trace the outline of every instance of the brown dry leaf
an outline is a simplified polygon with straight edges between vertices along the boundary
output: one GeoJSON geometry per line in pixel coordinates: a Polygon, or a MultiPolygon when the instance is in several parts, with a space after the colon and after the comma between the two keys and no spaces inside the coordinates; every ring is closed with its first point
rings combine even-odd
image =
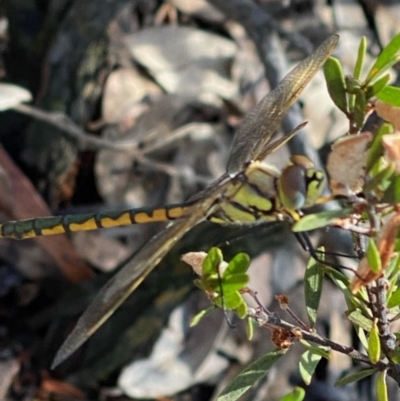
{"type": "MultiPolygon", "coordinates": [[[[132,68],[121,68],[114,71],[108,76],[104,89],[102,108],[102,118],[107,123],[117,123],[128,114],[132,116],[132,110],[137,109],[137,105],[147,96],[151,96],[161,94],[159,87],[132,68]]],[[[136,114],[131,117],[137,117],[136,114]]]]}
{"type": "Polygon", "coordinates": [[[9,392],[10,388],[15,380],[16,376],[20,370],[21,362],[16,359],[10,359],[8,360],[0,361],[0,400],[8,400],[7,395],[9,392]]]}
{"type": "Polygon", "coordinates": [[[237,92],[237,85],[227,78],[229,62],[235,56],[236,46],[234,42],[223,37],[193,28],[176,26],[165,26],[146,29],[130,35],[126,35],[124,40],[127,47],[137,62],[146,67],[163,89],[170,93],[181,93],[199,97],[203,93],[213,94],[226,99],[232,98],[237,92]]]}
{"type": "Polygon", "coordinates": [[[390,162],[394,162],[395,166],[395,172],[400,174],[400,132],[397,132],[393,134],[384,135],[382,138],[382,144],[386,152],[386,159],[390,162]]]}
{"type": "Polygon", "coordinates": [[[375,110],[378,115],[383,119],[387,121],[392,124],[396,132],[400,130],[400,108],[390,105],[378,99],[375,103],[375,110]]]}
{"type": "Polygon", "coordinates": [[[365,286],[382,276],[394,252],[395,241],[397,237],[400,224],[400,211],[397,211],[390,219],[383,228],[377,244],[381,260],[382,269],[379,273],[372,272],[368,264],[366,257],[363,258],[360,263],[357,270],[357,275],[353,279],[350,287],[352,292],[355,293],[363,286],[365,286]]]}
{"type": "Polygon", "coordinates": [[[190,195],[190,185],[197,185],[197,174],[203,174],[212,164],[217,165],[216,169],[220,176],[224,170],[225,156],[221,140],[226,132],[226,128],[216,124],[200,123],[187,124],[200,114],[205,116],[216,113],[215,108],[200,103],[192,97],[177,95],[165,95],[159,99],[144,113],[137,120],[134,126],[126,131],[112,127],[107,127],[102,133],[108,140],[124,140],[127,144],[127,151],[130,147],[139,149],[147,157],[147,174],[136,174],[133,168],[136,157],[128,152],[118,152],[106,150],[99,151],[96,156],[95,170],[98,190],[102,197],[108,205],[118,205],[122,202],[136,207],[145,205],[178,202],[190,195]],[[156,191],[165,186],[166,175],[185,180],[185,189],[189,191],[180,197],[171,195],[169,199],[164,199],[164,193],[156,195],[156,191]],[[216,154],[218,158],[218,163],[211,163],[210,157],[216,154]],[[184,176],[192,176],[191,183],[182,175],[185,171],[189,173],[184,176]],[[150,192],[156,196],[156,200],[152,199],[150,192]],[[196,167],[201,163],[202,171],[196,167]],[[151,154],[146,154],[151,148],[151,154]]]}
{"type": "Polygon", "coordinates": [[[0,83],[0,111],[3,111],[12,108],[17,105],[24,102],[28,102],[32,100],[32,96],[30,92],[26,89],[16,85],[4,83],[0,83]]]}
{"type": "Polygon", "coordinates": [[[178,9],[185,14],[197,17],[198,18],[216,23],[222,23],[226,18],[222,13],[209,3],[205,0],[170,0],[168,1],[178,9]]]}
{"type": "Polygon", "coordinates": [[[359,135],[348,136],[341,138],[333,144],[332,151],[328,157],[327,170],[330,176],[330,189],[334,195],[349,195],[349,193],[356,193],[360,191],[364,184],[364,179],[367,153],[366,150],[369,143],[372,139],[372,134],[369,132],[364,132],[359,135]]]}
{"type": "MultiPolygon", "coordinates": [[[[51,212],[42,198],[36,191],[32,184],[13,162],[3,148],[0,148],[0,161],[10,183],[11,197],[13,204],[13,208],[11,218],[17,220],[51,215],[51,212]]],[[[37,237],[35,239],[45,251],[53,257],[60,269],[67,279],[74,283],[93,277],[93,271],[85,264],[77,253],[73,245],[65,234],[62,234],[49,237],[37,237]]]]}
{"type": "Polygon", "coordinates": [[[180,259],[184,262],[191,266],[196,274],[200,276],[202,275],[202,268],[205,257],[206,259],[207,253],[203,252],[189,252],[187,253],[182,255],[180,259]]]}
{"type": "Polygon", "coordinates": [[[84,393],[76,387],[69,383],[59,380],[54,379],[49,377],[45,377],[42,381],[40,391],[39,389],[40,399],[52,399],[48,396],[53,396],[57,394],[60,397],[67,399],[74,399],[78,400],[82,399],[82,400],[86,398],[84,393]]]}
{"type": "Polygon", "coordinates": [[[105,236],[97,232],[89,232],[78,232],[74,233],[72,240],[79,254],[91,265],[104,272],[108,272],[113,270],[121,263],[128,258],[132,251],[129,247],[123,244],[119,241],[113,238],[105,236]]]}

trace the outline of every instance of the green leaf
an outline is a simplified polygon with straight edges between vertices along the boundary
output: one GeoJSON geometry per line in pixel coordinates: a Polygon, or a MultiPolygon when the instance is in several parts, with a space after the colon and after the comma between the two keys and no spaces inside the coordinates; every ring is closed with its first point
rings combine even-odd
{"type": "Polygon", "coordinates": [[[377,400],[380,401],[388,401],[388,394],[386,380],[386,370],[384,371],[379,373],[376,384],[376,388],[377,400]]]}
{"type": "Polygon", "coordinates": [[[225,276],[222,281],[222,289],[224,293],[236,291],[240,290],[248,284],[249,278],[247,274],[235,274],[237,275],[232,276],[234,275],[225,276]]]}
{"type": "Polygon", "coordinates": [[[400,305],[400,288],[397,289],[397,290],[393,292],[388,301],[388,309],[393,308],[400,305]]]}
{"type": "Polygon", "coordinates": [[[234,311],[238,316],[239,318],[244,319],[248,314],[248,309],[247,305],[242,298],[240,305],[234,309],[234,311]]]}
{"type": "Polygon", "coordinates": [[[388,356],[391,362],[398,365],[400,362],[400,347],[398,346],[396,346],[394,350],[390,351],[388,356]]]}
{"type": "Polygon", "coordinates": [[[396,107],[400,107],[400,88],[389,85],[387,85],[381,90],[376,94],[376,97],[385,103],[396,107]]]}
{"type": "Polygon", "coordinates": [[[374,238],[370,238],[368,246],[366,255],[369,266],[372,272],[377,273],[379,273],[382,269],[382,265],[380,255],[375,241],[374,238]]]}
{"type": "Polygon", "coordinates": [[[376,79],[385,71],[393,65],[393,61],[396,57],[397,52],[400,50],[400,34],[397,34],[390,42],[382,51],[376,60],[371,69],[369,73],[367,78],[367,82],[371,81],[372,79],[376,79]]]}
{"type": "MultiPolygon", "coordinates": [[[[385,273],[388,278],[389,279],[394,282],[397,278],[399,276],[400,270],[400,256],[398,246],[400,244],[398,240],[396,240],[395,245],[395,251],[398,255],[394,255],[385,270],[385,273]]],[[[388,298],[392,294],[388,292],[388,298]]]]}
{"type": "Polygon", "coordinates": [[[342,378],[335,382],[335,387],[338,387],[346,385],[354,382],[359,381],[373,374],[377,371],[375,368],[370,368],[362,370],[355,372],[354,372],[342,378]]]}
{"type": "Polygon", "coordinates": [[[354,78],[359,79],[360,79],[361,74],[364,64],[365,57],[367,44],[367,41],[365,36],[364,35],[361,39],[360,44],[358,50],[357,58],[353,74],[354,78]]]}
{"type": "Polygon", "coordinates": [[[351,313],[347,315],[348,318],[351,322],[367,331],[371,331],[372,325],[372,324],[371,320],[365,317],[359,310],[356,310],[351,312],[351,313]]]}
{"type": "Polygon", "coordinates": [[[215,310],[215,308],[214,306],[210,306],[209,308],[199,311],[191,320],[190,325],[190,327],[194,327],[195,326],[207,315],[214,310],[215,310]]]}
{"type": "Polygon", "coordinates": [[[366,97],[369,99],[375,96],[385,88],[390,80],[391,77],[390,74],[387,74],[375,82],[371,85],[367,87],[366,97]]]}
{"type": "Polygon", "coordinates": [[[211,248],[203,262],[203,270],[202,268],[203,277],[206,278],[211,275],[214,274],[219,271],[219,267],[223,260],[223,258],[222,251],[218,248],[214,247],[212,248],[211,248]]]}
{"type": "Polygon", "coordinates": [[[247,318],[246,323],[246,330],[247,338],[250,342],[252,340],[254,332],[254,325],[255,321],[251,318],[247,318]]]}
{"type": "Polygon", "coordinates": [[[223,305],[228,309],[234,309],[238,308],[241,304],[243,300],[241,296],[238,292],[229,292],[231,293],[223,294],[223,305]]]}
{"type": "Polygon", "coordinates": [[[395,175],[394,177],[393,175],[389,186],[386,190],[382,200],[384,202],[396,203],[400,203],[400,175],[395,175]]]}
{"type": "Polygon", "coordinates": [[[364,348],[366,351],[368,348],[368,341],[366,337],[365,330],[361,327],[357,325],[356,324],[355,329],[356,333],[359,339],[361,344],[364,348]]]}
{"type": "Polygon", "coordinates": [[[379,189],[383,190],[387,189],[390,185],[390,180],[395,170],[396,166],[394,162],[390,162],[369,181],[367,183],[364,187],[364,193],[369,193],[374,190],[379,189]]]}
{"type": "Polygon", "coordinates": [[[335,223],[339,219],[343,218],[347,216],[352,212],[352,208],[343,208],[345,209],[340,209],[321,212],[307,215],[303,217],[293,225],[292,230],[294,232],[299,232],[310,231],[318,228],[322,228],[335,223]]]}
{"type": "Polygon", "coordinates": [[[312,345],[308,342],[304,340],[300,340],[301,344],[308,350],[311,352],[321,356],[321,357],[327,359],[328,361],[331,357],[330,352],[330,348],[325,346],[314,346],[312,345]]]}
{"type": "Polygon", "coordinates": [[[279,401],[301,401],[304,399],[305,395],[305,391],[303,388],[299,387],[295,387],[292,391],[281,398],[280,397],[279,401]]]}
{"type": "Polygon", "coordinates": [[[353,118],[355,122],[358,129],[362,129],[366,116],[366,108],[367,104],[366,93],[362,90],[360,90],[355,93],[355,99],[353,111],[353,118]]]}
{"type": "Polygon", "coordinates": [[[378,327],[377,326],[377,322],[378,321],[374,320],[371,330],[369,334],[368,343],[368,354],[370,361],[374,364],[375,364],[380,361],[381,355],[381,346],[378,327]]]}
{"type": "Polygon", "coordinates": [[[373,139],[372,143],[368,151],[367,164],[366,171],[370,172],[373,167],[378,160],[383,154],[382,139],[383,135],[385,135],[393,133],[393,126],[387,123],[383,123],[380,127],[378,131],[375,135],[373,139]]]}
{"type": "Polygon", "coordinates": [[[306,350],[302,355],[300,359],[299,366],[299,370],[302,378],[305,383],[305,384],[309,385],[311,383],[312,377],[317,366],[321,358],[321,356],[309,350],[306,350]]]}
{"type": "Polygon", "coordinates": [[[226,275],[231,274],[241,274],[246,273],[248,268],[250,264],[250,256],[245,253],[238,253],[233,257],[229,263],[227,268],[224,272],[223,277],[226,275]]]}
{"type": "Polygon", "coordinates": [[[245,369],[229,384],[225,388],[219,396],[217,401],[235,401],[243,394],[259,379],[264,376],[275,363],[279,359],[287,352],[283,350],[277,350],[269,353],[257,360],[245,369]]]}
{"type": "Polygon", "coordinates": [[[330,96],[333,101],[338,108],[346,114],[348,113],[348,108],[345,79],[342,67],[338,59],[333,57],[329,57],[324,65],[324,72],[325,78],[330,96]]]}
{"type": "Polygon", "coordinates": [[[367,85],[371,85],[372,84],[378,80],[391,68],[400,61],[400,55],[395,55],[388,63],[371,79],[367,79],[366,82],[367,85]]]}
{"type": "Polygon", "coordinates": [[[317,316],[317,312],[322,292],[323,279],[324,275],[324,271],[321,267],[320,263],[316,262],[313,258],[311,258],[306,268],[305,276],[304,280],[305,300],[308,318],[310,323],[311,327],[315,326],[317,316]]]}

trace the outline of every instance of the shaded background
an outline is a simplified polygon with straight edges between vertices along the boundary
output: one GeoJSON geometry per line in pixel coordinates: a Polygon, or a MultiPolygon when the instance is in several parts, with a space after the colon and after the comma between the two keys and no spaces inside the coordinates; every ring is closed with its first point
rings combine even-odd
{"type": "MultiPolygon", "coordinates": [[[[361,35],[367,35],[372,56],[397,33],[400,9],[397,1],[276,1],[212,0],[129,1],[7,0],[1,4],[0,35],[0,73],[3,81],[29,88],[37,108],[54,113],[47,116],[65,127],[62,131],[53,125],[13,111],[0,113],[1,220],[155,205],[184,201],[223,173],[234,131],[245,113],[298,62],[334,31],[341,36],[335,55],[351,70],[361,35]]],[[[222,314],[216,312],[194,329],[188,329],[188,321],[206,302],[193,285],[193,272],[178,260],[183,251],[207,249],[212,245],[225,246],[227,257],[243,250],[257,257],[252,264],[252,287],[257,289],[264,303],[270,305],[275,294],[287,292],[298,315],[304,313],[301,305],[302,289],[299,283],[307,255],[301,254],[289,230],[278,226],[244,236],[239,232],[205,223],[188,234],[146,281],[76,355],[54,371],[48,371],[55,352],[94,294],[118,266],[163,226],[129,227],[19,242],[0,240],[0,399],[92,399],[113,400],[168,397],[178,400],[211,400],[248,363],[271,349],[268,332],[257,332],[254,342],[248,342],[241,324],[230,330],[222,314]]],[[[305,131],[289,144],[290,151],[304,153],[318,163],[318,150],[346,132],[346,122],[329,100],[321,74],[317,75],[282,124],[286,132],[306,119],[310,121],[305,131]]],[[[334,389],[331,384],[352,366],[348,359],[336,356],[328,363],[321,363],[308,393],[309,400],[373,400],[369,380],[345,389],[334,389]]],[[[277,399],[301,382],[297,372],[299,349],[294,348],[277,367],[242,399],[277,399]]],[[[342,318],[344,303],[327,282],[318,330],[335,341],[351,345],[351,332],[342,318]]],[[[281,150],[268,160],[281,167],[287,162],[288,150],[281,150]]]]}

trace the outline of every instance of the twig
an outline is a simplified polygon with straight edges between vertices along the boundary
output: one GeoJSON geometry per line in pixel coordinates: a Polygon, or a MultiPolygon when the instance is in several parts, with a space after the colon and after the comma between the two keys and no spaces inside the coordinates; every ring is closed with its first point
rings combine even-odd
{"type": "MultiPolygon", "coordinates": [[[[87,133],[73,122],[65,113],[43,111],[33,106],[23,104],[19,104],[12,109],[49,124],[64,132],[77,141],[79,149],[92,150],[106,150],[129,153],[141,164],[149,167],[153,170],[162,171],[172,176],[184,176],[189,174],[189,173],[173,167],[168,164],[156,161],[145,156],[151,153],[166,145],[178,140],[189,134],[193,129],[196,124],[188,124],[175,130],[168,138],[161,143],[155,143],[149,146],[144,149],[138,150],[134,141],[125,141],[114,142],[104,139],[95,137],[87,133]]],[[[192,174],[195,182],[203,184],[209,183],[209,177],[200,176],[196,174],[192,174]]]]}

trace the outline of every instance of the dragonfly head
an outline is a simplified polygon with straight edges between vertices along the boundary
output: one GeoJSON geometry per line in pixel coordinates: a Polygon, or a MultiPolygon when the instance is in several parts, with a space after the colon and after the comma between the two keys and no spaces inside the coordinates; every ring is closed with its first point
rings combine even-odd
{"type": "Polygon", "coordinates": [[[278,180],[278,193],[281,204],[287,209],[292,210],[296,210],[307,207],[313,206],[321,195],[323,191],[325,182],[325,177],[323,172],[316,169],[313,163],[306,156],[296,155],[290,158],[290,163],[284,169],[278,180]]]}

